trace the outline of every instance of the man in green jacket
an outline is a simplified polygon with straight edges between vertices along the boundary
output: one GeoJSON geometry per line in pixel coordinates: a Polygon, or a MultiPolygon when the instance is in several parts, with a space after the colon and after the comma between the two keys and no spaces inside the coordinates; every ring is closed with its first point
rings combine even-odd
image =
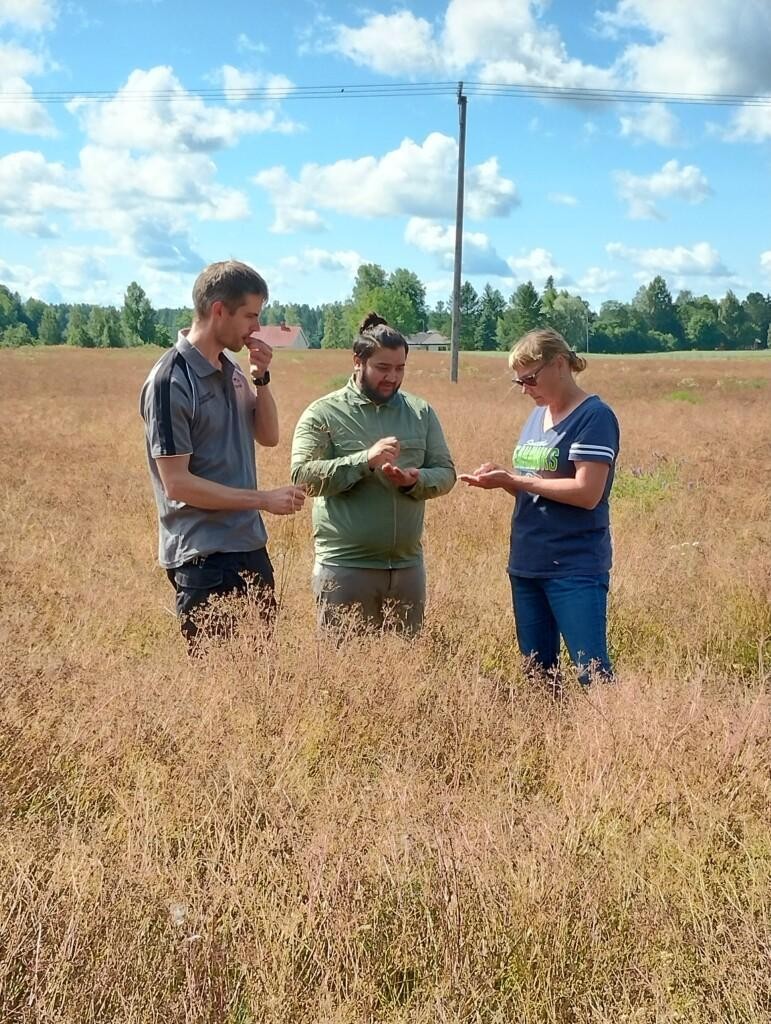
{"type": "Polygon", "coordinates": [[[457,476],[438,418],[426,401],[400,391],[409,347],[403,336],[375,314],[370,314],[361,325],[353,350],[354,372],[346,386],[310,404],[297,423],[292,448],[291,481],[315,498],[313,509],[315,560],[313,586],[322,626],[340,626],[347,612],[354,612],[369,627],[390,626],[413,635],[422,625],[425,603],[426,583],[421,541],[426,500],[450,492],[457,476]]]}

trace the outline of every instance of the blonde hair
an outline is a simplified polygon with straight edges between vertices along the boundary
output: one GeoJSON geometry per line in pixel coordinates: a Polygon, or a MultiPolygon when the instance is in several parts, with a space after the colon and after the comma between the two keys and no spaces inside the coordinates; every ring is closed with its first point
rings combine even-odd
{"type": "Polygon", "coordinates": [[[508,365],[511,370],[515,370],[522,366],[542,361],[548,362],[560,355],[564,356],[568,362],[570,370],[576,373],[583,371],[587,364],[585,359],[577,354],[568,344],[562,335],[551,327],[533,329],[519,338],[510,351],[508,358],[508,365]]]}

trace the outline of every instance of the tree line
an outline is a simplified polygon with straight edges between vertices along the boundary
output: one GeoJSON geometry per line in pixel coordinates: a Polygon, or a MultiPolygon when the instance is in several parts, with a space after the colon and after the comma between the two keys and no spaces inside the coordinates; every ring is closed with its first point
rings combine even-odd
{"type": "MultiPolygon", "coordinates": [[[[520,284],[508,298],[488,283],[479,294],[468,280],[462,284],[460,296],[461,321],[460,344],[461,350],[507,350],[525,331],[548,324],[558,329],[575,349],[609,353],[625,353],[762,348],[771,346],[771,296],[754,290],[741,301],[730,289],[721,300],[682,289],[674,299],[663,277],[658,276],[639,288],[631,302],[605,301],[596,313],[583,298],[556,287],[551,276],[540,293],[530,281],[520,284]]],[[[23,299],[0,283],[0,347],[65,344],[85,348],[115,348],[147,344],[169,347],[180,329],[192,323],[191,308],[153,308],[142,287],[135,281],[127,287],[122,307],[81,304],[49,304],[35,298],[23,299]]],[[[312,348],[350,348],[361,319],[373,309],[406,335],[433,329],[450,338],[452,298],[428,308],[424,284],[416,274],[402,267],[388,273],[376,263],[360,265],[349,299],[320,305],[269,303],[262,314],[263,323],[300,324],[312,348]]]]}

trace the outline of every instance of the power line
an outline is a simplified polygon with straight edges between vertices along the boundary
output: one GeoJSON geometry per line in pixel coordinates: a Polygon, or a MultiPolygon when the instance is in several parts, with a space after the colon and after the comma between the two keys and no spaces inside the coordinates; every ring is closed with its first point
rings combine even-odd
{"type": "MultiPolygon", "coordinates": [[[[196,89],[80,90],[73,91],[53,90],[33,92],[7,91],[0,93],[0,103],[32,101],[48,105],[69,103],[78,100],[95,103],[117,102],[134,103],[153,99],[178,103],[205,101],[256,102],[299,100],[359,99],[457,95],[457,82],[401,82],[378,84],[345,84],[294,86],[285,91],[275,86],[230,88],[218,87],[196,89]]],[[[746,106],[771,107],[771,95],[653,91],[614,88],[572,87],[508,83],[464,82],[464,90],[468,96],[532,99],[595,104],[638,103],[660,103],[709,106],[746,106]]]]}

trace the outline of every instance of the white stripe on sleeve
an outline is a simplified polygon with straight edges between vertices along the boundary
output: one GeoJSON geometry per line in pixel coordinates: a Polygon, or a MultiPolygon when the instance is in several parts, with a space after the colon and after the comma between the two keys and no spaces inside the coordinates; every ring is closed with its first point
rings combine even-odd
{"type": "Polygon", "coordinates": [[[573,461],[579,461],[583,457],[598,459],[606,459],[609,461],[613,461],[617,455],[612,448],[606,446],[582,444],[576,443],[570,446],[568,458],[573,461]]]}

